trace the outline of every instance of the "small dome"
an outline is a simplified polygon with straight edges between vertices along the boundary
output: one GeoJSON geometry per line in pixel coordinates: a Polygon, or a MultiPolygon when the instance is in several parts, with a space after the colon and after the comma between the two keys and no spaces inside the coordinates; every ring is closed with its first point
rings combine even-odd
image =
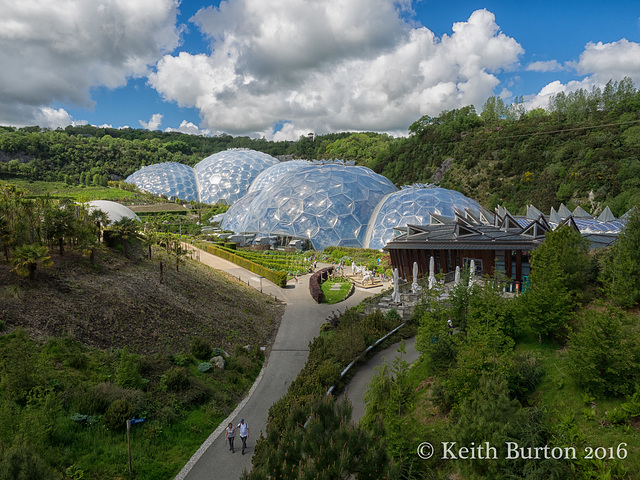
{"type": "Polygon", "coordinates": [[[194,167],[199,183],[200,202],[214,204],[223,201],[230,205],[234,203],[245,195],[254,179],[264,170],[279,163],[277,159],[267,154],[249,149],[228,149],[205,158],[194,167]]]}
{"type": "Polygon", "coordinates": [[[420,225],[429,224],[429,213],[434,213],[446,217],[455,218],[455,208],[463,211],[467,208],[477,215],[482,209],[481,205],[459,192],[429,185],[405,186],[400,190],[387,195],[376,208],[371,219],[364,244],[366,248],[381,249],[393,238],[393,228],[404,227],[409,224],[420,225]]]}
{"type": "Polygon", "coordinates": [[[140,221],[140,219],[132,210],[125,206],[116,202],[101,200],[93,201],[87,203],[88,208],[90,211],[95,210],[100,210],[107,214],[109,220],[108,224],[112,224],[124,218],[131,218],[140,221]]]}
{"type": "Polygon", "coordinates": [[[198,189],[196,177],[194,170],[190,167],[181,163],[171,162],[166,162],[143,167],[128,177],[124,182],[133,183],[141,190],[158,195],[164,195],[168,198],[174,197],[187,201],[199,201],[198,189]]]}

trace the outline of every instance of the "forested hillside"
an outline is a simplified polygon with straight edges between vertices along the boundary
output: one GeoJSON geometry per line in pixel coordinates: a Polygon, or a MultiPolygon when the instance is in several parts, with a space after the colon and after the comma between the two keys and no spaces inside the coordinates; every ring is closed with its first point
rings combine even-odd
{"type": "Polygon", "coordinates": [[[30,180],[65,181],[72,184],[106,183],[114,175],[125,177],[145,165],[169,161],[194,165],[208,155],[228,148],[247,147],[274,155],[287,155],[298,158],[344,158],[369,167],[386,176],[399,186],[416,182],[431,182],[461,191],[491,209],[498,204],[505,205],[515,213],[524,213],[527,204],[533,204],[545,212],[563,202],[571,208],[579,205],[596,214],[608,204],[617,217],[640,202],[640,95],[629,77],[619,82],[609,82],[605,88],[555,95],[547,109],[525,110],[520,100],[507,106],[500,98],[490,97],[478,115],[474,106],[443,112],[437,117],[422,117],[410,126],[408,137],[396,138],[378,133],[340,133],[316,136],[313,141],[306,137],[290,142],[274,142],[226,135],[207,137],[133,129],[107,129],[90,126],[68,127],[64,130],[44,131],[37,127],[23,128],[0,127],[0,173],[4,178],[19,177],[30,180]]]}

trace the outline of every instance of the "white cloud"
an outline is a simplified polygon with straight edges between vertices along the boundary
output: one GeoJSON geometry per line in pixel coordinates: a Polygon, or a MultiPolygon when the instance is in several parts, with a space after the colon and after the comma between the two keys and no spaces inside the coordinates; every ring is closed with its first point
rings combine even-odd
{"type": "Polygon", "coordinates": [[[183,52],[176,56],[165,55],[148,81],[167,100],[198,108],[206,128],[229,133],[293,139],[310,131],[371,130],[406,133],[408,126],[423,114],[436,115],[442,111],[470,104],[481,105],[499,83],[495,73],[513,67],[523,50],[515,40],[501,33],[492,13],[485,10],[475,11],[467,21],[453,24],[453,33],[439,38],[426,28],[413,26],[403,20],[394,0],[315,0],[281,0],[273,3],[260,0],[227,0],[217,8],[211,7],[200,11],[191,19],[212,41],[212,54],[193,55],[183,52]],[[280,132],[274,133],[274,126],[283,118],[286,122],[280,132]]]}
{"type": "Polygon", "coordinates": [[[160,125],[161,125],[163,117],[163,115],[158,113],[154,113],[148,123],[141,120],[139,120],[139,124],[144,128],[150,130],[157,130],[160,125]]]}
{"type": "Polygon", "coordinates": [[[96,2],[81,0],[24,0],[18,1],[0,0],[0,112],[0,123],[18,125],[32,124],[42,119],[43,109],[56,102],[72,103],[80,106],[91,107],[90,87],[99,86],[113,88],[125,85],[128,78],[144,76],[148,71],[148,66],[153,64],[164,54],[173,50],[179,43],[179,32],[176,28],[177,0],[103,0],[96,2]]]}
{"type": "Polygon", "coordinates": [[[538,61],[530,63],[526,68],[527,71],[548,72],[555,72],[565,70],[565,68],[556,60],[552,60],[548,61],[538,61]]]}
{"type": "Polygon", "coordinates": [[[586,76],[581,80],[576,80],[563,84],[559,81],[555,81],[543,87],[538,94],[525,97],[525,107],[529,110],[536,108],[547,108],[550,98],[554,95],[561,92],[567,93],[582,89],[589,91],[594,87],[603,88],[609,80],[619,81],[627,76],[635,80],[636,84],[640,79],[640,44],[622,38],[620,41],[604,44],[600,42],[587,44],[578,61],[568,63],[581,75],[586,76]]]}
{"type": "Polygon", "coordinates": [[[164,132],[178,132],[192,135],[209,136],[211,135],[211,131],[207,129],[201,129],[193,123],[186,120],[183,120],[178,128],[167,127],[164,132]]]}

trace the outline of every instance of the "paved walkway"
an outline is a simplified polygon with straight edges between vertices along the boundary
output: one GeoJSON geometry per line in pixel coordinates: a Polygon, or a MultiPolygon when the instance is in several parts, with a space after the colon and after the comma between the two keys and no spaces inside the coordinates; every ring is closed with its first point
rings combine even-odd
{"type": "Polygon", "coordinates": [[[370,381],[375,373],[375,368],[380,366],[386,363],[392,366],[395,358],[399,356],[410,364],[414,363],[419,358],[419,354],[415,349],[415,337],[405,340],[405,354],[400,354],[396,351],[400,345],[400,342],[394,344],[381,351],[375,355],[364,364],[359,365],[356,373],[339,396],[339,398],[347,397],[352,402],[352,421],[357,422],[361,419],[365,412],[365,406],[364,397],[370,381]]]}
{"type": "MultiPolygon", "coordinates": [[[[307,360],[310,341],[318,334],[320,326],[333,311],[343,311],[347,308],[358,304],[365,298],[379,292],[380,288],[365,290],[357,288],[351,297],[338,305],[317,304],[311,297],[308,290],[309,275],[299,276],[299,283],[295,285],[292,279],[284,290],[265,279],[261,280],[263,293],[272,295],[286,302],[286,308],[277,335],[266,363],[248,395],[235,410],[210,436],[178,475],[175,479],[201,480],[215,478],[227,480],[239,479],[244,469],[250,470],[255,443],[261,432],[266,430],[266,423],[270,406],[282,397],[307,360]],[[236,426],[243,417],[249,428],[248,449],[243,457],[237,447],[235,455],[230,452],[224,440],[224,429],[230,421],[236,426]]],[[[253,273],[225,260],[186,244],[186,248],[194,251],[194,257],[207,265],[227,272],[259,290],[261,281],[253,273]]],[[[241,444],[237,438],[236,445],[241,444]]]]}

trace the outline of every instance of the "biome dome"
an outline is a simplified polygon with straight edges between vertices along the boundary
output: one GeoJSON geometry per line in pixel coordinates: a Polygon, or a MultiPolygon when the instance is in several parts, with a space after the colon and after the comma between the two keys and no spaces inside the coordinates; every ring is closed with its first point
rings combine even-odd
{"type": "Polygon", "coordinates": [[[397,190],[389,180],[365,167],[336,163],[311,163],[278,176],[272,184],[257,192],[252,192],[253,198],[243,201],[229,209],[222,223],[223,229],[267,235],[273,234],[310,239],[315,249],[321,250],[330,245],[361,247],[369,219],[377,203],[387,194],[397,190]]]}
{"type": "Polygon", "coordinates": [[[129,208],[119,203],[105,200],[97,200],[86,203],[90,211],[95,210],[100,210],[106,214],[108,218],[108,224],[112,224],[124,218],[131,218],[140,221],[140,218],[129,208]]]}
{"type": "Polygon", "coordinates": [[[403,227],[409,224],[420,225],[429,224],[429,213],[434,213],[451,219],[455,218],[455,208],[463,211],[467,208],[477,214],[483,209],[478,203],[459,192],[430,185],[417,184],[412,186],[406,186],[401,189],[386,196],[375,209],[369,224],[364,246],[368,248],[381,249],[393,238],[393,228],[403,227]]]}
{"type": "Polygon", "coordinates": [[[310,165],[311,162],[304,160],[292,160],[290,161],[282,162],[278,164],[271,166],[260,173],[255,179],[248,189],[249,192],[259,191],[271,185],[282,175],[297,169],[301,167],[310,165]]]}
{"type": "Polygon", "coordinates": [[[132,183],[136,185],[140,190],[159,195],[164,195],[169,198],[174,197],[187,201],[199,201],[198,183],[194,169],[184,164],[173,162],[166,162],[143,167],[126,178],[125,182],[132,183]]]}
{"type": "Polygon", "coordinates": [[[279,164],[279,160],[267,154],[249,149],[228,149],[205,158],[194,167],[199,184],[200,202],[214,204],[223,201],[231,205],[245,195],[254,179],[264,170],[274,165],[279,164]]]}

